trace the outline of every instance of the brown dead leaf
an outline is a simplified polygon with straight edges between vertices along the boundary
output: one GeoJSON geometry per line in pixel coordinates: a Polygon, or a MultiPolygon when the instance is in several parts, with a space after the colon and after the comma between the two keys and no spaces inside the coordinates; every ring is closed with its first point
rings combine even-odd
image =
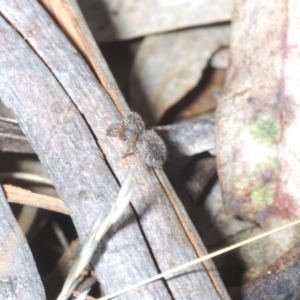
{"type": "Polygon", "coordinates": [[[230,20],[233,3],[233,0],[204,0],[200,1],[186,0],[166,0],[154,1],[148,0],[140,1],[128,0],[124,1],[112,0],[78,0],[79,4],[86,19],[88,20],[90,28],[97,42],[111,41],[127,39],[138,37],[150,34],[168,31],[192,26],[216,23],[230,20]]]}
{"type": "Polygon", "coordinates": [[[193,29],[147,37],[142,43],[136,57],[132,72],[130,88],[130,98],[132,109],[139,112],[151,123],[158,122],[167,110],[174,105],[193,88],[197,85],[202,75],[203,70],[206,66],[213,52],[228,42],[229,34],[229,25],[218,26],[193,29]]]}
{"type": "Polygon", "coordinates": [[[229,65],[229,48],[227,47],[219,50],[215,53],[211,60],[211,63],[210,63],[213,68],[220,69],[227,69],[229,65]]]}
{"type": "Polygon", "coordinates": [[[217,69],[212,72],[209,82],[202,92],[201,92],[183,109],[179,113],[176,119],[181,119],[185,120],[198,117],[203,117],[214,113],[217,105],[217,101],[220,96],[222,91],[226,73],[226,70],[221,69],[217,69]]]}

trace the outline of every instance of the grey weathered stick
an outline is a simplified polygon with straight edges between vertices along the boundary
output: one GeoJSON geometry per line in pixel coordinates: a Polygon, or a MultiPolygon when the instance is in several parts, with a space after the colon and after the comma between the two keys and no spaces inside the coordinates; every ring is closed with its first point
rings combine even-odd
{"type": "MultiPolygon", "coordinates": [[[[112,198],[117,193],[117,188],[111,188],[114,179],[108,169],[102,169],[105,165],[98,152],[85,123],[69,99],[74,102],[94,133],[104,155],[120,182],[124,180],[130,166],[136,163],[136,192],[132,202],[141,224],[141,228],[148,243],[158,267],[162,271],[198,257],[194,247],[188,237],[189,233],[182,227],[165,191],[153,171],[142,164],[138,157],[132,156],[121,158],[126,146],[121,142],[106,136],[106,128],[112,123],[120,120],[120,115],[116,108],[82,60],[60,32],[53,26],[52,22],[37,6],[36,2],[30,1],[32,7],[25,9],[22,1],[12,1],[15,5],[2,5],[2,13],[19,30],[30,45],[45,62],[70,98],[60,90],[58,84],[44,66],[39,66],[43,69],[30,83],[43,94],[27,90],[28,82],[17,85],[17,64],[15,68],[13,84],[9,87],[15,91],[13,97],[4,88],[4,84],[0,87],[4,92],[6,104],[12,106],[20,121],[21,125],[50,174],[60,196],[66,203],[77,227],[80,237],[84,238],[97,212],[101,209],[107,210],[112,198]],[[52,132],[57,132],[58,138],[51,142],[52,132]],[[44,127],[40,126],[41,121],[44,127]]],[[[144,249],[144,241],[139,240],[139,236],[125,235],[128,230],[136,225],[134,218],[127,215],[123,220],[127,221],[118,232],[107,239],[95,268],[95,273],[101,284],[102,290],[107,293],[137,281],[137,277],[148,277],[153,271],[149,256],[144,249]]],[[[193,271],[166,281],[169,290],[176,299],[185,299],[189,297],[195,299],[228,299],[227,294],[219,280],[215,280],[205,272],[202,266],[192,267],[193,271]]],[[[136,291],[139,299],[145,298],[150,288],[152,292],[151,297],[158,299],[168,299],[165,288],[160,285],[151,285],[144,289],[136,291]]],[[[15,56],[22,57],[14,47],[8,48],[6,53],[11,67],[16,60],[15,56]]],[[[31,56],[31,65],[41,63],[31,56]]],[[[134,299],[134,293],[122,297],[126,299],[134,299]]],[[[32,74],[29,70],[26,79],[30,80],[32,74]]],[[[24,43],[18,40],[14,46],[24,43]]],[[[6,40],[4,44],[0,40],[0,45],[9,44],[6,40]]],[[[6,72],[0,73],[4,77],[6,72]]]]}
{"type": "MultiPolygon", "coordinates": [[[[200,119],[169,125],[154,127],[166,144],[168,149],[168,160],[172,160],[184,156],[190,156],[201,153],[205,151],[214,151],[215,147],[215,124],[214,119],[200,119]]],[[[20,128],[18,124],[14,124],[0,119],[0,147],[1,151],[5,151],[25,153],[34,153],[34,152],[20,128]]]]}
{"type": "Polygon", "coordinates": [[[0,186],[0,247],[1,251],[0,256],[0,299],[22,299],[26,300],[37,299],[46,299],[43,287],[34,261],[29,247],[26,240],[13,215],[5,198],[2,188],[0,186]]]}
{"type": "MultiPolygon", "coordinates": [[[[50,71],[20,36],[1,17],[0,22],[0,69],[1,79],[0,84],[1,98],[5,104],[13,109],[22,128],[42,162],[49,172],[59,195],[65,202],[79,234],[80,239],[84,242],[95,219],[100,211],[107,212],[117,196],[119,188],[81,115],[50,71]]],[[[101,261],[94,265],[96,275],[100,281],[102,290],[114,291],[114,287],[110,282],[117,282],[119,286],[126,286],[157,273],[156,269],[134,216],[128,209],[122,222],[123,228],[106,242],[103,251],[109,259],[101,257],[101,261]]],[[[1,8],[11,9],[10,13],[17,13],[13,15],[20,20],[33,21],[36,27],[22,27],[33,35],[43,17],[39,21],[39,16],[44,16],[46,24],[41,24],[50,36],[54,26],[55,30],[61,35],[62,40],[56,43],[56,55],[60,51],[65,52],[57,45],[64,45],[68,42],[55,26],[36,1],[31,1],[34,7],[19,5],[19,12],[17,2],[11,2],[12,8],[2,3],[1,8]],[[26,13],[34,12],[36,10],[37,15],[26,16],[26,13]]],[[[156,294],[160,299],[169,298],[169,294],[162,281],[157,284],[147,286],[128,295],[125,299],[146,298],[156,294]]],[[[70,79],[78,76],[84,84],[84,73],[91,74],[88,68],[80,57],[81,65],[75,74],[70,70],[70,79]]],[[[105,93],[94,78],[95,88],[98,94],[95,98],[102,98],[105,93]]],[[[69,47],[72,51],[65,55],[79,57],[73,48],[69,47]]],[[[61,62],[60,67],[67,72],[69,66],[61,62]]],[[[87,86],[86,94],[80,96],[89,98],[87,86]]],[[[94,110],[93,106],[89,105],[89,109],[94,110]]]]}
{"type": "Polygon", "coordinates": [[[60,25],[69,35],[84,56],[90,63],[98,77],[102,85],[109,95],[114,101],[118,109],[123,116],[131,111],[130,110],[111,72],[103,56],[86,23],[76,0],[39,0],[57,20],[60,25]]]}
{"type": "Polygon", "coordinates": [[[166,143],[168,148],[168,159],[172,160],[177,158],[181,156],[191,156],[206,151],[213,151],[215,148],[215,123],[214,119],[199,119],[171,125],[161,126],[156,127],[155,129],[166,143]]]}
{"type": "Polygon", "coordinates": [[[32,148],[28,142],[27,139],[22,132],[18,124],[10,119],[1,117],[0,120],[0,150],[4,152],[9,152],[30,153],[34,153],[33,149],[32,148]]]}
{"type": "Polygon", "coordinates": [[[255,298],[258,299],[284,299],[295,300],[299,298],[300,290],[300,277],[294,274],[299,274],[300,270],[299,260],[300,258],[300,245],[298,242],[293,248],[284,254],[266,269],[243,286],[240,291],[239,296],[234,299],[239,300],[250,300],[255,298]]]}

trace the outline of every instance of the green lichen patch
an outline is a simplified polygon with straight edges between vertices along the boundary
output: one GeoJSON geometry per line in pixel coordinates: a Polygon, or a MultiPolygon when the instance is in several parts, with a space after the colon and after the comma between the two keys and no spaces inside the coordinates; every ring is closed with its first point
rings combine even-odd
{"type": "Polygon", "coordinates": [[[274,158],[270,158],[258,164],[256,169],[260,179],[263,182],[268,182],[276,180],[279,175],[281,168],[280,170],[280,165],[277,158],[275,156],[274,158]]]}
{"type": "Polygon", "coordinates": [[[256,209],[256,210],[260,210],[265,208],[268,206],[272,205],[273,201],[274,203],[275,190],[274,186],[263,186],[256,189],[251,193],[251,197],[252,203],[256,209]]]}
{"type": "Polygon", "coordinates": [[[243,198],[250,194],[252,189],[252,180],[251,180],[245,176],[239,179],[234,181],[234,185],[236,193],[238,197],[239,198],[243,198]]]}
{"type": "Polygon", "coordinates": [[[234,183],[235,194],[237,198],[242,200],[245,205],[246,199],[248,204],[244,208],[250,212],[264,210],[268,207],[274,205],[275,198],[275,194],[278,177],[280,173],[280,165],[275,155],[274,157],[270,157],[257,163],[255,167],[252,171],[245,171],[243,176],[238,177],[233,181],[234,183]]]}
{"type": "Polygon", "coordinates": [[[252,123],[250,126],[250,131],[253,137],[257,140],[263,143],[272,145],[273,144],[277,144],[280,140],[280,136],[281,136],[279,120],[272,115],[273,114],[269,114],[263,113],[265,114],[260,114],[252,123]]]}

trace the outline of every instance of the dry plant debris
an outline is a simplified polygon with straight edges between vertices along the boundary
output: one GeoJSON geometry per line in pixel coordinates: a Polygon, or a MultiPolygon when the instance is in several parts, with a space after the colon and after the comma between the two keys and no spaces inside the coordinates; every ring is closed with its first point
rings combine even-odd
{"type": "Polygon", "coordinates": [[[131,73],[130,88],[130,104],[133,110],[140,112],[143,117],[148,120],[149,124],[156,124],[170,108],[176,104],[189,92],[197,85],[213,53],[221,47],[227,45],[229,41],[229,25],[220,25],[208,27],[188,29],[181,31],[150,36],[143,40],[138,50],[131,73]]]}
{"type": "Polygon", "coordinates": [[[134,169],[132,168],[125,181],[121,188],[117,198],[108,215],[104,218],[103,212],[101,213],[92,228],[91,232],[80,253],[79,256],[74,263],[71,269],[64,285],[61,292],[56,300],[67,300],[72,293],[78,282],[78,278],[85,267],[87,266],[91,259],[102,238],[111,227],[112,225],[116,223],[121,216],[128,205],[133,193],[132,184],[132,178],[134,173],[134,169]]]}
{"type": "Polygon", "coordinates": [[[9,185],[2,185],[7,198],[8,202],[21,204],[40,208],[64,214],[68,214],[68,211],[63,201],[58,198],[51,197],[44,195],[38,194],[15,186],[9,185]]]}
{"type": "MultiPolygon", "coordinates": [[[[60,198],[64,201],[73,220],[80,239],[83,244],[99,211],[108,211],[130,165],[135,164],[137,168],[136,174],[139,184],[132,199],[132,205],[126,210],[121,222],[125,221],[122,230],[112,230],[105,240],[105,252],[100,246],[92,261],[93,273],[101,284],[101,291],[106,294],[117,289],[155,274],[160,270],[167,270],[176,263],[176,266],[205,254],[205,248],[163,173],[146,168],[138,157],[130,156],[120,160],[125,148],[121,141],[111,140],[106,134],[106,129],[110,124],[121,120],[121,115],[128,109],[121,99],[110,97],[109,89],[104,89],[81,57],[37,2],[32,1],[26,10],[17,0],[2,6],[1,33],[1,58],[5,60],[5,64],[1,64],[1,100],[12,109],[23,131],[49,173],[60,198]],[[163,244],[168,244],[170,252],[167,256],[163,244]],[[24,80],[20,80],[20,72],[24,80]],[[121,106],[125,109],[118,111],[121,106]]],[[[141,298],[153,295],[162,299],[168,298],[171,294],[179,299],[190,295],[197,298],[218,298],[227,299],[228,295],[212,263],[208,261],[186,271],[185,275],[150,284],[130,293],[128,298],[135,298],[136,293],[141,298]]],[[[68,0],[62,8],[77,4],[68,0]]],[[[77,10],[65,10],[64,14],[73,13],[77,10]]]]}
{"type": "Polygon", "coordinates": [[[300,290],[299,262],[300,256],[300,245],[298,241],[294,247],[283,255],[256,277],[251,280],[245,285],[242,288],[238,295],[233,299],[242,299],[246,300],[255,298],[264,300],[271,299],[286,299],[295,300],[299,298],[300,290]]]}
{"type": "MultiPolygon", "coordinates": [[[[300,11],[300,4],[296,1],[276,1],[269,5],[265,2],[262,6],[260,1],[241,1],[236,1],[236,7],[233,18],[230,46],[230,53],[231,63],[227,72],[224,93],[220,99],[217,114],[217,142],[219,146],[217,151],[218,171],[223,191],[225,208],[230,213],[259,224],[264,228],[273,228],[291,220],[299,218],[300,196],[299,166],[300,156],[299,152],[300,144],[298,137],[300,128],[299,91],[299,67],[298,58],[300,54],[300,47],[298,38],[300,22],[296,16],[300,11]],[[270,17],[262,19],[262,15],[270,17]],[[249,29],[246,35],[245,28],[249,29]]],[[[247,258],[246,265],[251,266],[245,278],[249,278],[257,274],[294,245],[299,238],[298,229],[290,229],[289,231],[270,238],[257,247],[242,253],[243,257],[247,258]]],[[[257,229],[253,233],[261,230],[257,229]]]]}
{"type": "Polygon", "coordinates": [[[206,0],[202,1],[184,0],[175,1],[171,0],[156,1],[146,0],[139,2],[132,0],[128,0],[121,4],[116,0],[92,1],[94,0],[80,0],[78,2],[94,35],[97,42],[120,40],[142,36],[189,27],[229,21],[231,16],[233,1],[229,0],[206,0]]]}
{"type": "MultiPolygon", "coordinates": [[[[299,82],[299,20],[300,4],[295,0],[277,1],[267,4],[260,1],[198,1],[182,0],[137,1],[95,0],[78,1],[82,11],[75,0],[8,1],[0,0],[0,86],[1,100],[9,109],[0,106],[1,182],[15,186],[4,185],[8,200],[44,208],[26,216],[27,237],[39,270],[43,269],[45,261],[37,254],[35,241],[43,237],[43,232],[62,217],[49,211],[68,213],[67,219],[75,224],[74,235],[68,234],[64,223],[57,226],[73,255],[77,253],[68,243],[78,235],[81,245],[85,244],[97,217],[101,213],[108,214],[131,166],[135,165],[135,189],[131,203],[97,248],[90,264],[92,275],[77,289],[76,298],[94,299],[111,294],[154,276],[158,281],[143,285],[120,297],[127,299],[231,299],[223,283],[232,294],[248,281],[238,295],[245,300],[262,297],[297,299],[297,288],[282,290],[277,287],[286,282],[288,269],[297,257],[297,248],[288,253],[271,267],[274,281],[265,273],[251,280],[300,240],[298,230],[292,227],[268,236],[264,233],[299,217],[299,121],[298,96],[299,82]],[[263,233],[264,238],[254,244],[245,245],[231,254],[246,269],[239,273],[234,270],[242,268],[225,257],[214,260],[221,273],[222,280],[211,260],[201,262],[206,252],[201,237],[209,251],[244,240],[263,233]],[[40,168],[25,169],[26,162],[36,158],[35,153],[48,172],[56,190],[42,182],[33,182],[16,175],[31,172],[44,177],[40,168]],[[200,262],[176,277],[166,272],[191,261],[200,262]],[[96,280],[100,287],[94,286],[88,295],[83,293],[96,280]],[[162,149],[153,155],[148,146],[162,149]],[[272,294],[265,292],[269,285],[275,288],[272,294]],[[225,264],[232,272],[221,269],[225,264]]],[[[23,299],[45,299],[40,277],[25,240],[18,228],[3,196],[0,204],[4,221],[12,226],[1,225],[0,243],[13,248],[11,259],[7,260],[0,278],[0,295],[7,299],[18,294],[20,285],[25,286],[23,299]],[[23,271],[17,268],[25,259],[23,271]]],[[[57,277],[57,281],[44,279],[47,298],[55,300],[71,266],[63,259],[47,279],[57,277]]],[[[20,221],[29,209],[12,206],[14,212],[20,221]]],[[[46,242],[56,249],[56,242],[50,239],[46,242]]],[[[8,257],[6,250],[0,259],[8,257]]]]}

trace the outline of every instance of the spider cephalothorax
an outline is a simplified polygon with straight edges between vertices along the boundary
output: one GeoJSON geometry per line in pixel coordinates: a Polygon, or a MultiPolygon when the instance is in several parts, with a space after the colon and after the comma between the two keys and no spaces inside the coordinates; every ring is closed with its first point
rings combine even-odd
{"type": "Polygon", "coordinates": [[[167,153],[166,146],[162,140],[154,130],[146,130],[145,125],[140,115],[135,112],[131,112],[124,118],[122,122],[114,123],[109,126],[106,133],[110,136],[117,137],[121,139],[126,141],[127,145],[127,150],[123,157],[124,157],[133,153],[137,150],[145,162],[148,166],[153,168],[162,169],[164,163],[166,159],[167,153]]]}

